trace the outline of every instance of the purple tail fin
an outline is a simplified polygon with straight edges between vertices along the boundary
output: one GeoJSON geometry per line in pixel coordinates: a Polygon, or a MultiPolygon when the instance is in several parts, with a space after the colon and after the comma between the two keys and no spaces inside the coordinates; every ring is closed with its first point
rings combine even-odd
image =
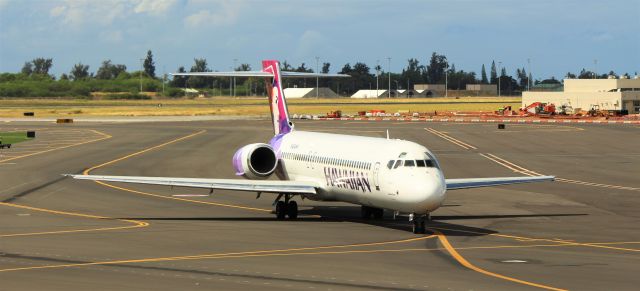
{"type": "Polygon", "coordinates": [[[288,111],[285,98],[282,87],[280,70],[278,61],[274,60],[264,60],[262,63],[264,72],[272,73],[274,76],[271,86],[267,85],[267,89],[269,97],[270,107],[274,129],[274,134],[277,135],[289,133],[293,130],[293,124],[289,121],[288,111]]]}

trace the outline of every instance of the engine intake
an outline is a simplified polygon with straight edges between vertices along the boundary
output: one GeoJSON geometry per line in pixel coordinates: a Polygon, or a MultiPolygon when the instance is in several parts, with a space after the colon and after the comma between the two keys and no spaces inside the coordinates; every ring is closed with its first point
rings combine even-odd
{"type": "Polygon", "coordinates": [[[273,149],[270,145],[262,143],[256,143],[247,145],[239,149],[233,156],[233,165],[236,172],[236,175],[243,176],[249,179],[264,179],[270,176],[275,171],[277,164],[277,160],[276,155],[273,149]]]}

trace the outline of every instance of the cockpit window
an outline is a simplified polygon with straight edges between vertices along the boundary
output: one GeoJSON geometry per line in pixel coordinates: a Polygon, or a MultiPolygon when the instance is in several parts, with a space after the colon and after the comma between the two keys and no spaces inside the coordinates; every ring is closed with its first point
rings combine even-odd
{"type": "Polygon", "coordinates": [[[425,161],[427,166],[428,167],[436,167],[434,162],[431,160],[427,160],[425,161]]]}
{"type": "Polygon", "coordinates": [[[395,169],[402,165],[402,160],[398,160],[395,162],[394,169],[395,169]]]}
{"type": "Polygon", "coordinates": [[[404,162],[404,166],[407,167],[414,167],[415,165],[415,161],[413,160],[407,160],[404,162]]]}
{"type": "Polygon", "coordinates": [[[387,165],[388,170],[389,169],[392,169],[393,165],[395,161],[394,160],[390,160],[387,165]]]}
{"type": "Polygon", "coordinates": [[[434,167],[439,169],[440,168],[439,163],[438,163],[436,158],[431,154],[429,152],[425,152],[425,154],[430,158],[427,161],[427,166],[429,167],[434,167]],[[429,166],[429,161],[433,165],[429,166]]]}
{"type": "Polygon", "coordinates": [[[416,163],[417,167],[425,167],[426,165],[424,160],[416,160],[416,163]]]}

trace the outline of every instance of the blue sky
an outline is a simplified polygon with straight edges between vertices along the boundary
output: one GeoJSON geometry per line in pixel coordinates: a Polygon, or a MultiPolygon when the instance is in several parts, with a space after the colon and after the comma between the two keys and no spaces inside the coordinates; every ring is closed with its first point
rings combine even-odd
{"type": "Polygon", "coordinates": [[[315,69],[316,55],[323,62],[330,62],[333,73],[348,62],[364,62],[373,68],[378,60],[386,71],[387,65],[386,57],[391,57],[391,71],[400,72],[410,58],[417,58],[425,65],[433,51],[444,54],[457,68],[479,73],[482,65],[489,67],[492,60],[501,61],[511,75],[519,67],[527,67],[527,58],[531,59],[531,68],[536,79],[554,76],[561,78],[568,71],[577,72],[583,68],[593,69],[596,58],[598,73],[613,70],[617,72],[640,73],[640,0],[544,0],[524,1],[514,0],[458,1],[374,1],[342,0],[306,1],[283,0],[279,1],[169,0],[0,0],[0,72],[18,72],[25,61],[38,57],[54,58],[52,72],[58,75],[69,71],[73,64],[80,62],[90,65],[90,71],[95,71],[105,58],[127,66],[129,70],[137,70],[148,48],[154,52],[158,73],[175,71],[180,64],[190,69],[194,57],[205,57],[214,70],[229,70],[235,59],[256,68],[262,59],[274,58],[298,65],[303,62],[315,69]]]}

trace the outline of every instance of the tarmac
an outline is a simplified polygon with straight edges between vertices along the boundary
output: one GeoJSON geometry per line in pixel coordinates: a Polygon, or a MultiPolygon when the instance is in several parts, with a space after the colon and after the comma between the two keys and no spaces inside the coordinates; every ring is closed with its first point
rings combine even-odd
{"type": "Polygon", "coordinates": [[[268,141],[272,133],[269,120],[200,120],[185,122],[172,120],[165,122],[86,122],[69,124],[29,121],[0,123],[0,131],[36,129],[37,138],[0,151],[0,290],[274,290],[346,290],[363,289],[408,290],[638,290],[640,266],[640,126],[631,124],[508,124],[500,131],[495,124],[471,123],[432,123],[417,121],[296,121],[296,129],[384,137],[388,129],[392,138],[411,140],[427,146],[437,155],[447,178],[535,175],[556,175],[555,182],[450,191],[444,206],[435,212],[427,235],[413,235],[405,218],[394,219],[388,211],[382,221],[359,219],[359,206],[342,203],[300,201],[300,219],[278,221],[271,212],[274,196],[216,190],[211,197],[171,196],[178,194],[208,194],[207,190],[79,181],[60,176],[67,173],[218,178],[235,178],[230,158],[238,148],[248,143],[268,141]]]}

